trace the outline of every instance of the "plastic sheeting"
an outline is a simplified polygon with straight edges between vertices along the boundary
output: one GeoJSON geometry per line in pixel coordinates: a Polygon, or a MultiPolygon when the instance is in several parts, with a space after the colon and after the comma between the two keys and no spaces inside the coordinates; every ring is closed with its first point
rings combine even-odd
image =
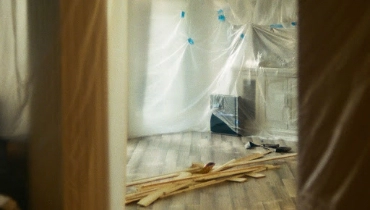
{"type": "Polygon", "coordinates": [[[210,116],[214,115],[226,124],[234,131],[242,135],[257,135],[267,137],[295,138],[297,118],[297,102],[296,62],[297,58],[296,39],[297,12],[295,0],[269,0],[259,1],[255,0],[209,1],[162,0],[152,1],[136,0],[131,2],[129,46],[130,58],[129,136],[133,137],[190,130],[210,131],[210,116]]]}
{"type": "Polygon", "coordinates": [[[28,134],[29,126],[29,108],[31,91],[30,78],[28,68],[28,49],[27,16],[27,2],[22,0],[20,1],[0,1],[0,85],[0,137],[10,139],[17,138],[28,134]]]}
{"type": "MultiPolygon", "coordinates": [[[[130,2],[130,31],[129,36],[130,58],[130,88],[129,133],[130,137],[141,136],[163,133],[179,132],[188,130],[209,131],[212,113],[224,121],[230,128],[243,134],[276,137],[281,136],[294,138],[296,131],[296,29],[297,21],[296,0],[273,0],[258,1],[254,0],[212,1],[159,0],[153,1],[136,0],[130,2]],[[234,97],[240,96],[247,105],[239,114],[248,122],[242,123],[234,118],[230,121],[229,114],[210,99],[221,96],[234,97]]],[[[27,135],[29,126],[29,107],[32,88],[30,75],[28,70],[27,9],[25,1],[2,1],[0,5],[1,13],[1,37],[0,118],[0,136],[12,136],[27,135]]],[[[220,98],[219,105],[225,103],[220,98]]],[[[232,109],[236,109],[235,103],[232,109]]]]}

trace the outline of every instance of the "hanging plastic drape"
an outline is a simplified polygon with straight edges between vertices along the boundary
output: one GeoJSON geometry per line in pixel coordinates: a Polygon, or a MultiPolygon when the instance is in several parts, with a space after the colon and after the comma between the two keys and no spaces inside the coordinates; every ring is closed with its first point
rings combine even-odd
{"type": "Polygon", "coordinates": [[[258,1],[254,0],[212,1],[159,0],[153,1],[136,0],[131,2],[129,46],[130,60],[129,136],[133,137],[190,130],[205,131],[216,129],[221,122],[235,134],[242,135],[257,135],[267,137],[295,138],[297,117],[296,110],[297,103],[296,58],[296,37],[297,13],[295,0],[268,0],[258,1]]]}
{"type": "Polygon", "coordinates": [[[18,1],[0,1],[0,85],[0,137],[8,139],[18,138],[28,134],[29,126],[29,113],[30,95],[32,87],[29,84],[30,78],[28,68],[28,50],[27,17],[27,2],[24,0],[18,1]]]}

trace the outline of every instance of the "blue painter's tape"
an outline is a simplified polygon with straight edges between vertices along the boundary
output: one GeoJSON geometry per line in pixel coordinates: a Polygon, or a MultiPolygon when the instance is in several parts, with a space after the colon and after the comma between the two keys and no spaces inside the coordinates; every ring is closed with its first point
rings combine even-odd
{"type": "Polygon", "coordinates": [[[181,18],[184,18],[185,16],[185,11],[182,11],[181,14],[181,18]]]}
{"type": "Polygon", "coordinates": [[[292,27],[293,26],[296,26],[297,24],[297,22],[291,22],[292,27]]]}
{"type": "Polygon", "coordinates": [[[219,20],[222,22],[226,21],[225,20],[225,16],[223,15],[219,15],[218,17],[218,21],[219,20]]]}
{"type": "Polygon", "coordinates": [[[273,28],[283,28],[283,25],[281,24],[271,24],[270,27],[273,28]]]}
{"type": "Polygon", "coordinates": [[[240,36],[241,39],[244,39],[245,36],[243,32],[240,36]]]}
{"type": "Polygon", "coordinates": [[[193,46],[194,42],[192,38],[188,38],[188,42],[191,46],[192,44],[193,46]]]}

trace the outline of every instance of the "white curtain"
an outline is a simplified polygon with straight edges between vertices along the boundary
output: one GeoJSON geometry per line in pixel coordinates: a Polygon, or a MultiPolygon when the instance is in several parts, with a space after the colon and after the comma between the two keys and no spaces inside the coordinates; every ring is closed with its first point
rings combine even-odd
{"type": "Polygon", "coordinates": [[[12,138],[27,135],[29,128],[29,110],[31,86],[29,84],[28,58],[27,9],[27,0],[19,0],[15,1],[11,0],[2,0],[0,3],[0,137],[12,139],[12,138]]]}
{"type": "Polygon", "coordinates": [[[296,26],[297,16],[295,0],[252,0],[214,1],[158,0],[153,1],[141,0],[130,1],[129,49],[130,81],[129,114],[129,136],[132,137],[192,130],[199,131],[208,131],[210,127],[210,119],[212,112],[210,105],[210,95],[215,94],[221,94],[237,96],[241,94],[237,87],[242,73],[248,68],[262,73],[263,68],[295,68],[296,56],[296,26]]]}

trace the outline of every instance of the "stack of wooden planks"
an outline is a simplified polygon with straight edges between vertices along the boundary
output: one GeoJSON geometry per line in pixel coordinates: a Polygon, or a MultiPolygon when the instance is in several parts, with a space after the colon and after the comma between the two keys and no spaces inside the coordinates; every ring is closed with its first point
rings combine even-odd
{"type": "Polygon", "coordinates": [[[254,178],[262,178],[266,176],[262,172],[266,170],[275,169],[280,167],[279,165],[261,164],[264,162],[279,159],[294,157],[298,154],[294,153],[269,157],[264,157],[271,152],[269,151],[265,153],[256,153],[237,159],[231,160],[224,164],[217,166],[212,162],[207,164],[199,163],[193,163],[190,168],[177,172],[169,174],[138,180],[126,184],[127,188],[134,188],[135,192],[127,194],[125,198],[126,204],[137,202],[138,205],[143,206],[148,206],[157,200],[163,198],[188,191],[197,189],[225,182],[243,182],[247,181],[247,177],[254,178]]]}

